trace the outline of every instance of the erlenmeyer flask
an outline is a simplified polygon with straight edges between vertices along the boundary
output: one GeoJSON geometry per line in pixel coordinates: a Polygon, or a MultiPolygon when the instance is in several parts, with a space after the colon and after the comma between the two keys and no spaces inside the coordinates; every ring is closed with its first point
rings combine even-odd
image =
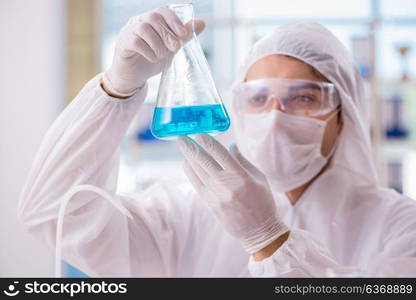
{"type": "Polygon", "coordinates": [[[169,8],[174,11],[181,21],[185,24],[192,20],[192,38],[182,46],[172,59],[171,63],[166,65],[162,73],[152,125],[152,134],[158,138],[165,139],[170,139],[176,136],[188,135],[198,133],[217,133],[225,131],[230,127],[230,119],[217,91],[206,60],[199,43],[196,38],[193,25],[193,4],[175,4],[169,5],[169,8]]]}

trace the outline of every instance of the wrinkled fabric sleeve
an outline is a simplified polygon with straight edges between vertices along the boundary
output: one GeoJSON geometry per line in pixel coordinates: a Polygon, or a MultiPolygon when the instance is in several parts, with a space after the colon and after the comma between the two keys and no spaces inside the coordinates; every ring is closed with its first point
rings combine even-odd
{"type": "MultiPolygon", "coordinates": [[[[141,275],[131,269],[135,264],[146,263],[154,267],[153,272],[159,276],[167,275],[165,262],[159,246],[164,246],[169,250],[166,243],[158,244],[155,230],[163,225],[170,225],[164,218],[167,214],[162,215],[156,211],[152,211],[153,205],[145,200],[141,206],[137,203],[140,199],[134,199],[116,194],[119,160],[119,144],[146,95],[146,87],[130,98],[122,100],[110,97],[100,87],[100,75],[96,75],[81,91],[56,120],[44,137],[25,185],[22,191],[18,207],[18,216],[27,229],[45,241],[50,247],[55,247],[57,216],[62,198],[71,188],[81,185],[91,185],[104,191],[123,205],[133,216],[132,220],[126,217],[107,200],[90,191],[80,191],[71,198],[66,209],[63,226],[62,253],[64,260],[91,276],[122,276],[141,275]],[[139,249],[132,247],[132,238],[141,241],[139,249]],[[139,261],[132,263],[133,258],[139,261]]],[[[175,235],[171,234],[169,241],[173,240],[175,235]]]]}
{"type": "Polygon", "coordinates": [[[250,272],[253,277],[326,277],[327,268],[332,268],[336,266],[335,262],[319,242],[313,239],[309,232],[294,228],[291,232],[287,241],[271,256],[261,261],[255,261],[251,255],[248,266],[250,272]]]}
{"type": "Polygon", "coordinates": [[[256,261],[250,256],[248,267],[252,276],[257,277],[325,277],[329,276],[338,277],[348,276],[357,277],[416,277],[416,206],[412,199],[404,199],[401,201],[397,201],[390,210],[380,230],[380,245],[375,245],[374,253],[370,253],[366,261],[354,266],[344,266],[336,263],[330,254],[320,242],[316,241],[309,232],[297,229],[292,230],[288,240],[271,256],[261,261],[256,261]]]}
{"type": "Polygon", "coordinates": [[[381,231],[381,235],[380,252],[373,255],[371,260],[368,264],[366,272],[367,276],[372,277],[416,277],[416,201],[405,196],[398,196],[395,202],[391,201],[391,206],[383,223],[383,227],[381,231]]]}

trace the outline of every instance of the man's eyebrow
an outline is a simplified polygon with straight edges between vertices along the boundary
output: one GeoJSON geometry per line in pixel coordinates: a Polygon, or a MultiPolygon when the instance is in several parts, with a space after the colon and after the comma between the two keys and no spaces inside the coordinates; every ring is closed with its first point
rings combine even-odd
{"type": "Polygon", "coordinates": [[[255,94],[269,92],[269,88],[265,87],[263,87],[259,90],[255,88],[249,88],[248,91],[251,92],[255,92],[255,94]]]}
{"type": "Polygon", "coordinates": [[[288,89],[291,91],[294,91],[304,89],[315,89],[320,90],[321,88],[318,84],[312,83],[303,83],[305,84],[294,85],[296,86],[292,86],[288,89]]]}

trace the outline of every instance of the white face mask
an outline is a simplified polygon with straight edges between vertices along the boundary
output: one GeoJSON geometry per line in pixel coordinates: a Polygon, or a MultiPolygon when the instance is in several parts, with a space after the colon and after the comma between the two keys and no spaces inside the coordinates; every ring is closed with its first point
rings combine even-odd
{"type": "Polygon", "coordinates": [[[274,110],[266,114],[238,115],[240,125],[236,127],[237,144],[242,154],[264,173],[272,186],[274,190],[285,192],[290,191],[306,183],[321,171],[334,151],[335,146],[328,157],[324,157],[321,153],[321,145],[323,138],[325,127],[330,118],[336,115],[337,110],[325,121],[309,118],[285,114],[277,110],[274,110]]]}

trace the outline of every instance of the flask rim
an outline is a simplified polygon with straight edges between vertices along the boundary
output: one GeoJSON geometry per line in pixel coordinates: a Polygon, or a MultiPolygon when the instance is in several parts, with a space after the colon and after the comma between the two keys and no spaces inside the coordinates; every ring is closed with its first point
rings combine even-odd
{"type": "Polygon", "coordinates": [[[184,24],[188,22],[191,22],[192,26],[191,26],[193,34],[194,32],[195,34],[194,21],[194,6],[192,2],[187,2],[185,3],[175,3],[167,5],[168,8],[174,12],[181,21],[184,24]]]}

